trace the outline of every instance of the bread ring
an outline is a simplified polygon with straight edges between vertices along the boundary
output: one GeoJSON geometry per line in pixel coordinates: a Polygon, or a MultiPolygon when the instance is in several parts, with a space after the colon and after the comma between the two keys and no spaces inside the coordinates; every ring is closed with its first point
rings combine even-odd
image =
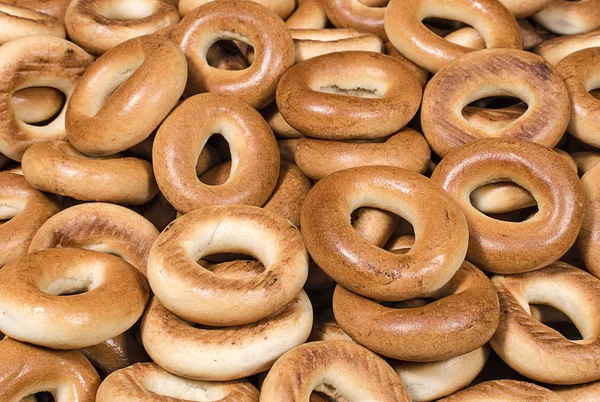
{"type": "MultiPolygon", "coordinates": [[[[405,56],[418,65],[434,73],[453,60],[474,50],[451,43],[438,36],[422,24],[422,20],[431,16],[461,21],[473,27],[481,34],[488,48],[499,48],[520,49],[522,45],[521,35],[517,22],[511,14],[499,1],[491,0],[473,0],[466,2],[459,0],[447,0],[443,1],[435,0],[391,0],[387,7],[385,15],[385,29],[391,43],[405,56]]],[[[459,80],[464,85],[466,81],[459,80]]]]}
{"type": "Polygon", "coordinates": [[[285,22],[289,29],[322,29],[326,27],[328,21],[326,13],[324,8],[320,1],[321,0],[297,0],[298,5],[295,11],[289,16],[285,22]]]}
{"type": "Polygon", "coordinates": [[[537,402],[562,402],[561,398],[553,392],[540,386],[530,383],[520,381],[508,380],[495,380],[481,383],[458,392],[448,397],[439,400],[438,402],[479,402],[484,400],[490,402],[520,402],[524,401],[537,402]]]}
{"type": "Polygon", "coordinates": [[[29,252],[37,251],[52,248],[83,248],[107,253],[119,256],[139,270],[145,277],[146,273],[147,258],[151,247],[159,234],[158,230],[148,221],[143,217],[127,208],[112,204],[102,203],[87,203],[68,208],[60,212],[44,223],[39,229],[33,238],[29,247],[29,252]]]}
{"type": "Polygon", "coordinates": [[[277,84],[283,73],[294,64],[294,45],[288,29],[280,18],[271,11],[260,5],[250,1],[231,0],[212,1],[195,9],[184,17],[173,33],[172,40],[186,53],[189,73],[186,94],[191,95],[203,92],[214,92],[234,96],[257,108],[263,107],[273,100],[277,84]],[[251,67],[240,71],[229,71],[212,68],[206,61],[206,55],[210,46],[218,40],[236,40],[253,46],[255,55],[251,67]]]}
{"type": "Polygon", "coordinates": [[[33,144],[23,156],[22,167],[26,180],[34,187],[41,190],[85,201],[94,201],[127,204],[142,204],[152,199],[158,191],[152,170],[152,164],[140,159],[115,155],[108,157],[91,157],[81,154],[68,143],[60,141],[33,144]]]}
{"type": "Polygon", "coordinates": [[[385,137],[396,132],[407,124],[417,112],[421,98],[421,88],[414,74],[393,58],[378,53],[353,51],[332,53],[316,57],[294,66],[285,73],[277,88],[277,105],[282,115],[289,124],[307,136],[323,139],[337,140],[346,139],[369,139],[385,137]]]}
{"type": "Polygon", "coordinates": [[[458,206],[436,185],[422,175],[395,167],[371,166],[350,169],[335,173],[318,182],[310,191],[304,202],[301,218],[302,236],[311,256],[321,268],[341,285],[358,294],[384,301],[399,301],[423,296],[437,290],[452,278],[462,263],[466,252],[468,232],[465,219],[458,206]],[[393,254],[370,243],[354,230],[350,224],[350,213],[360,207],[373,207],[392,212],[407,219],[414,226],[417,240],[410,252],[404,255],[393,254]]]}
{"type": "Polygon", "coordinates": [[[597,86],[598,76],[600,72],[598,65],[600,61],[600,49],[596,47],[590,48],[578,51],[564,58],[557,66],[557,71],[561,74],[565,81],[568,89],[572,106],[570,120],[568,128],[569,133],[585,143],[596,147],[600,147],[600,141],[598,138],[598,131],[600,128],[600,118],[597,117],[597,111],[600,106],[600,101],[588,92],[597,86]]]}
{"type": "Polygon", "coordinates": [[[451,280],[438,290],[425,297],[438,300],[433,303],[419,308],[397,309],[386,307],[349,291],[338,285],[333,296],[333,309],[337,322],[354,340],[376,353],[399,360],[423,362],[449,359],[472,351],[484,345],[492,336],[498,324],[499,314],[498,298],[488,278],[474,266],[465,262],[451,280]]]}
{"type": "Polygon", "coordinates": [[[567,386],[551,387],[552,391],[554,392],[566,402],[594,402],[598,395],[600,395],[600,381],[599,381],[578,385],[571,386],[567,386]]]}
{"type": "Polygon", "coordinates": [[[553,384],[577,384],[600,380],[597,361],[600,354],[600,342],[597,337],[600,332],[600,324],[596,319],[600,313],[600,280],[589,274],[568,264],[559,261],[539,270],[517,275],[505,276],[497,275],[492,278],[492,282],[496,288],[500,301],[501,314],[499,328],[490,341],[490,345],[501,358],[515,370],[533,380],[553,384]],[[538,321],[529,314],[529,304],[542,304],[551,306],[564,313],[571,319],[581,333],[583,341],[571,341],[553,329],[538,321]]]}
{"type": "Polygon", "coordinates": [[[508,139],[484,139],[458,148],[442,160],[432,175],[432,181],[441,186],[460,204],[469,224],[469,248],[466,259],[487,271],[498,273],[516,273],[530,271],[544,266],[558,259],[573,245],[582,223],[584,195],[576,173],[570,165],[557,153],[531,142],[508,139]],[[469,194],[482,185],[508,179],[527,190],[536,199],[539,210],[532,218],[522,222],[504,222],[485,216],[471,204],[469,194]]]}
{"type": "Polygon", "coordinates": [[[70,143],[81,152],[90,155],[111,155],[125,150],[146,139],[157,127],[178,102],[185,88],[187,75],[187,66],[185,56],[169,39],[158,35],[146,35],[128,40],[109,50],[94,63],[83,75],[71,97],[66,115],[66,131],[70,143]]]}
{"type": "Polygon", "coordinates": [[[411,400],[404,385],[388,364],[381,358],[361,346],[346,341],[322,341],[309,343],[297,347],[284,354],[273,366],[265,378],[261,390],[260,401],[265,402],[280,400],[291,401],[300,401],[308,399],[313,390],[326,394],[334,400],[393,402],[407,402],[411,400]]]}
{"type": "Polygon", "coordinates": [[[176,376],[165,371],[153,363],[139,363],[132,366],[119,370],[105,379],[98,390],[96,402],[110,402],[119,401],[140,402],[155,402],[193,400],[210,400],[248,402],[259,402],[259,391],[247,380],[243,380],[228,382],[207,382],[191,380],[176,376]]]}
{"type": "Polygon", "coordinates": [[[380,6],[374,6],[365,4],[360,0],[322,0],[321,3],[329,20],[337,28],[346,28],[355,29],[359,31],[375,34],[383,40],[387,42],[388,38],[384,29],[384,14],[387,8],[380,6]]]}
{"type": "Polygon", "coordinates": [[[430,148],[421,134],[409,128],[403,128],[397,133],[388,138],[385,142],[365,143],[353,143],[337,141],[330,141],[313,139],[306,137],[299,140],[295,152],[295,161],[304,174],[314,180],[319,180],[334,172],[358,166],[381,165],[395,166],[420,173],[424,173],[427,169],[430,158],[430,148]]]}
{"type": "Polygon", "coordinates": [[[71,0],[4,0],[3,3],[11,4],[17,6],[27,8],[39,12],[50,15],[57,19],[62,23],[64,23],[64,17],[69,4],[71,0]]]}
{"type": "Polygon", "coordinates": [[[415,64],[402,55],[390,42],[386,42],[384,46],[385,48],[385,54],[389,55],[399,61],[412,72],[414,73],[422,87],[426,87],[425,86],[429,78],[429,73],[425,70],[415,64]]]}
{"type": "Polygon", "coordinates": [[[65,19],[65,26],[70,39],[90,53],[95,55],[99,55],[123,42],[136,37],[151,34],[163,28],[177,24],[180,18],[176,7],[167,1],[155,0],[118,1],[114,0],[72,0],[66,12],[65,19]]]}
{"type": "MultiPolygon", "coordinates": [[[[296,6],[295,0],[251,0],[269,9],[278,15],[282,19],[286,19],[294,10],[296,6]]],[[[179,12],[182,17],[188,14],[196,8],[215,0],[179,0],[179,12]]]]}
{"type": "Polygon", "coordinates": [[[145,348],[154,361],[169,372],[190,378],[211,381],[226,381],[241,378],[267,370],[286,351],[305,342],[311,330],[312,322],[312,309],[308,296],[301,290],[294,300],[273,315],[254,323],[239,327],[218,328],[214,327],[193,327],[164,308],[156,297],[152,299],[142,321],[142,340],[145,348]]]}
{"type": "Polygon", "coordinates": [[[84,348],[80,350],[88,360],[100,370],[104,375],[108,375],[115,371],[125,368],[139,362],[149,360],[142,348],[131,334],[125,333],[109,339],[99,344],[84,348]]]}
{"type": "Polygon", "coordinates": [[[36,232],[43,224],[48,219],[59,211],[58,203],[29,185],[23,176],[5,172],[0,172],[0,219],[5,222],[0,225],[0,268],[6,264],[26,254],[30,243],[36,232]]]}
{"type": "MultiPolygon", "coordinates": [[[[578,175],[582,176],[593,168],[600,160],[600,153],[591,151],[585,151],[581,152],[576,152],[570,155],[573,159],[577,166],[578,175]]],[[[581,182],[584,186],[585,191],[585,183],[581,182]]]]}
{"type": "Polygon", "coordinates": [[[49,391],[56,402],[94,402],[97,390],[101,380],[93,367],[82,354],[76,351],[61,351],[51,350],[16,341],[5,337],[0,343],[0,354],[2,358],[0,362],[0,401],[19,401],[28,396],[40,392],[49,391]]]}
{"type": "Polygon", "coordinates": [[[543,42],[536,47],[534,52],[546,59],[550,64],[555,65],[559,63],[564,58],[580,50],[600,46],[600,29],[580,34],[564,36],[560,36],[543,42]]]}
{"type": "Polygon", "coordinates": [[[381,53],[383,49],[383,43],[380,38],[375,35],[362,32],[351,29],[291,29],[290,33],[294,41],[295,51],[295,62],[297,63],[325,54],[344,51],[367,51],[381,53]]]}
{"type": "Polygon", "coordinates": [[[64,126],[65,110],[64,106],[60,113],[51,123],[41,126],[35,126],[26,124],[18,119],[14,112],[11,99],[14,92],[25,88],[39,86],[49,86],[59,90],[65,94],[65,105],[67,104],[75,85],[92,60],[91,56],[71,42],[56,37],[35,35],[16,39],[5,44],[0,47],[0,75],[2,79],[0,83],[0,108],[5,118],[0,119],[0,152],[13,159],[20,161],[24,151],[33,143],[65,138],[64,126]]]}
{"type": "Polygon", "coordinates": [[[561,35],[572,35],[587,32],[595,29],[600,28],[600,0],[582,0],[574,2],[566,0],[549,0],[548,4],[538,13],[533,16],[534,21],[551,31],[561,35]]]}
{"type": "Polygon", "coordinates": [[[14,92],[12,99],[12,106],[16,118],[27,124],[35,123],[39,123],[47,120],[58,114],[62,110],[64,103],[64,95],[59,91],[53,88],[47,87],[33,87],[31,88],[25,88],[14,92]]]}
{"type": "Polygon", "coordinates": [[[274,213],[254,207],[242,206],[213,206],[194,211],[179,218],[169,225],[158,238],[150,252],[148,263],[148,279],[153,291],[165,307],[177,315],[190,321],[207,325],[220,326],[243,325],[254,322],[276,312],[294,298],[305,283],[308,270],[308,257],[299,232],[288,222],[274,213]],[[242,253],[254,256],[265,265],[265,271],[259,275],[236,279],[224,278],[200,267],[196,262],[205,255],[226,252],[242,253]],[[232,309],[234,303],[241,308],[232,309]]]}
{"type": "Polygon", "coordinates": [[[465,55],[455,63],[450,63],[436,74],[429,82],[424,93],[421,109],[421,121],[423,132],[433,150],[442,158],[455,148],[477,139],[495,137],[523,139],[541,144],[547,147],[554,147],[562,137],[568,124],[569,108],[568,91],[559,74],[541,57],[524,51],[505,49],[488,49],[465,55]],[[492,131],[483,129],[467,122],[462,115],[462,109],[474,100],[496,95],[507,95],[516,96],[528,104],[529,108],[523,116],[502,129],[492,131]],[[443,95],[444,102],[439,101],[443,95]]]}
{"type": "Polygon", "coordinates": [[[598,182],[600,175],[600,165],[596,164],[582,176],[581,181],[585,194],[585,215],[581,229],[577,241],[577,249],[579,250],[580,256],[589,272],[600,278],[600,253],[598,247],[600,240],[600,186],[598,182]]]}
{"type": "Polygon", "coordinates": [[[280,162],[276,141],[269,127],[256,111],[243,102],[232,97],[210,93],[198,95],[188,99],[173,111],[161,126],[156,136],[153,151],[154,169],[161,192],[179,212],[184,213],[209,205],[220,204],[243,204],[261,206],[266,202],[276,185],[280,162]],[[197,177],[195,168],[200,152],[208,140],[215,133],[220,133],[229,144],[232,158],[232,172],[227,182],[220,186],[209,186],[201,182],[197,177]],[[188,117],[195,116],[194,120],[188,117]]]}
{"type": "Polygon", "coordinates": [[[530,0],[526,1],[518,0],[499,0],[516,18],[524,18],[529,17],[543,9],[547,6],[549,0],[530,0]]]}
{"type": "Polygon", "coordinates": [[[32,10],[28,8],[2,3],[0,3],[0,25],[3,29],[0,29],[0,45],[15,39],[26,36],[35,35],[47,35],[65,38],[66,34],[65,28],[59,20],[52,16],[32,10]]]}
{"type": "Polygon", "coordinates": [[[95,345],[119,334],[130,328],[141,316],[148,298],[148,287],[142,275],[130,265],[119,258],[102,253],[78,249],[50,249],[28,254],[0,270],[0,331],[15,339],[57,349],[73,349],[95,345]]]}

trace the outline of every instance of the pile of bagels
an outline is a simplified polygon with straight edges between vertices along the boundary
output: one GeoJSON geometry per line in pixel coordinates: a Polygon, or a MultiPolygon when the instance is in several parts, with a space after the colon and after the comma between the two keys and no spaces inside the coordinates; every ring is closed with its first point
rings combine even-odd
{"type": "Polygon", "coordinates": [[[600,0],[0,0],[0,402],[228,401],[234,402],[600,401],[600,53],[600,0]]]}

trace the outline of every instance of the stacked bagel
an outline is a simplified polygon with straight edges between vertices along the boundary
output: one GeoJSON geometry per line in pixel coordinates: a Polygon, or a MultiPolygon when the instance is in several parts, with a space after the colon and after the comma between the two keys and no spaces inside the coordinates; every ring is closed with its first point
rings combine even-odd
{"type": "Polygon", "coordinates": [[[600,401],[600,141],[596,139],[600,101],[600,0],[137,0],[0,0],[0,389],[0,401],[289,401],[600,401]]]}

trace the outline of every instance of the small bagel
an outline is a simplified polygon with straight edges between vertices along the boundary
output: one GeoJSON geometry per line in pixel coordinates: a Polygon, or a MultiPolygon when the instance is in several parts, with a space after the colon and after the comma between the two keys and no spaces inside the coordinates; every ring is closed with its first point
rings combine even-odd
{"type": "Polygon", "coordinates": [[[326,27],[328,21],[325,10],[320,0],[297,0],[297,9],[289,16],[285,22],[289,29],[322,29],[326,27]]]}
{"type": "Polygon", "coordinates": [[[115,155],[108,157],[91,157],[81,154],[68,143],[60,141],[33,144],[23,156],[22,167],[25,178],[34,187],[40,190],[74,198],[78,200],[106,202],[126,204],[142,204],[152,199],[158,191],[150,163],[136,158],[115,155]]]}
{"type": "Polygon", "coordinates": [[[271,130],[258,112],[243,102],[232,97],[210,93],[193,96],[185,101],[173,111],[161,126],[155,138],[153,149],[153,161],[155,174],[161,191],[167,199],[179,212],[184,213],[209,205],[222,204],[241,204],[261,206],[266,202],[276,185],[280,164],[279,155],[276,142],[271,130]],[[232,161],[232,172],[226,183],[220,186],[208,186],[199,180],[195,169],[199,155],[208,140],[215,133],[221,134],[229,144],[232,161]]]}
{"type": "Polygon", "coordinates": [[[162,369],[154,363],[138,363],[113,373],[104,380],[98,390],[96,402],[112,402],[117,401],[140,402],[156,402],[194,400],[217,400],[222,401],[259,402],[259,391],[247,380],[243,380],[228,382],[208,382],[191,380],[176,376],[162,369]]]}
{"type": "Polygon", "coordinates": [[[578,384],[600,380],[597,361],[600,354],[600,322],[596,319],[600,314],[600,280],[589,274],[568,264],[559,261],[539,270],[511,276],[496,275],[491,280],[496,288],[500,302],[500,324],[490,343],[495,352],[509,365],[515,370],[533,380],[553,384],[578,384]],[[566,314],[573,322],[582,335],[583,341],[572,341],[532,317],[529,312],[529,304],[539,304],[548,305],[566,314]]]}
{"type": "Polygon", "coordinates": [[[12,104],[14,113],[17,118],[27,124],[43,122],[51,118],[60,112],[64,103],[64,95],[59,91],[53,88],[47,87],[32,87],[22,89],[15,92],[12,97],[12,104]]]}
{"type": "MultiPolygon", "coordinates": [[[[482,36],[488,48],[522,49],[522,39],[518,24],[513,16],[499,1],[491,0],[464,1],[460,0],[391,0],[386,8],[385,17],[385,29],[390,41],[402,54],[415,63],[433,73],[439,70],[449,62],[474,50],[448,42],[428,29],[422,22],[425,18],[435,17],[461,21],[475,28],[482,36]]],[[[459,80],[464,86],[465,80],[459,80]]]]}
{"type": "Polygon", "coordinates": [[[310,191],[304,202],[301,218],[302,235],[308,251],[317,264],[338,283],[355,293],[383,301],[399,301],[423,296],[437,290],[452,278],[463,262],[467,247],[468,232],[466,222],[458,204],[454,203],[439,187],[420,174],[398,168],[386,166],[369,166],[349,169],[335,173],[319,181],[310,191]],[[373,207],[392,212],[408,220],[415,227],[416,241],[410,252],[404,255],[391,253],[370,243],[351,227],[349,215],[359,207],[373,207]]]}
{"type": "Polygon", "coordinates": [[[546,59],[550,64],[555,65],[559,63],[564,58],[580,50],[600,46],[600,29],[576,35],[561,36],[545,41],[538,45],[534,52],[546,59]]]}
{"type": "Polygon", "coordinates": [[[0,271],[0,331],[15,339],[57,349],[73,349],[95,345],[120,334],[131,327],[141,316],[148,298],[148,286],[142,275],[130,265],[119,258],[102,253],[78,249],[50,249],[25,255],[20,259],[3,267],[0,271]]]}
{"type": "Polygon", "coordinates": [[[438,402],[479,402],[484,400],[490,402],[520,402],[524,401],[535,402],[562,402],[562,399],[555,393],[543,387],[528,382],[509,380],[495,380],[481,383],[465,389],[445,398],[439,400],[438,402]]]}
{"type": "Polygon", "coordinates": [[[260,401],[267,402],[279,400],[292,401],[308,400],[313,390],[324,393],[334,400],[342,400],[342,394],[344,399],[355,401],[406,402],[411,400],[406,388],[396,374],[384,360],[361,346],[346,341],[323,341],[309,343],[297,347],[284,354],[273,366],[267,375],[262,385],[260,397],[260,401]]]}
{"type": "Polygon", "coordinates": [[[67,35],[64,27],[60,21],[54,17],[31,9],[14,5],[10,5],[5,3],[0,3],[0,45],[20,37],[35,35],[47,35],[59,37],[64,39],[67,35]]]}
{"type": "Polygon", "coordinates": [[[180,18],[176,7],[167,1],[157,0],[130,0],[126,1],[110,0],[72,0],[65,14],[65,26],[70,39],[90,53],[95,55],[99,55],[127,40],[140,36],[151,34],[164,28],[177,24],[180,18]]]}
{"type": "Polygon", "coordinates": [[[531,142],[508,139],[484,139],[466,145],[453,151],[440,162],[432,176],[432,181],[445,189],[454,200],[460,204],[469,224],[469,248],[466,259],[484,270],[497,273],[516,273],[534,270],[557,260],[573,245],[583,221],[584,194],[575,171],[563,158],[553,151],[531,142]],[[529,192],[537,202],[539,211],[524,222],[504,222],[485,216],[472,205],[469,197],[472,191],[483,185],[509,179],[529,192]]]}
{"type": "Polygon", "coordinates": [[[383,49],[383,43],[381,39],[375,35],[362,32],[351,29],[291,29],[290,33],[294,41],[295,51],[295,62],[297,63],[325,54],[344,51],[368,51],[381,53],[383,49]]]}
{"type": "Polygon", "coordinates": [[[242,206],[213,206],[194,211],[179,218],[169,225],[158,238],[151,250],[148,261],[148,279],[154,293],[170,311],[190,321],[207,325],[220,326],[245,325],[256,321],[274,313],[292,300],[301,289],[306,280],[308,269],[308,256],[298,230],[275,213],[254,207],[242,206]],[[262,274],[236,279],[223,277],[201,267],[195,262],[207,255],[226,252],[242,253],[254,256],[266,266],[262,274]]]}
{"type": "Polygon", "coordinates": [[[495,137],[522,139],[539,143],[547,147],[554,147],[562,137],[568,124],[570,105],[566,86],[557,71],[539,56],[519,50],[501,49],[487,49],[465,55],[454,63],[450,63],[438,72],[429,82],[424,92],[421,110],[421,121],[423,132],[433,150],[442,158],[455,148],[477,139],[495,137]],[[471,102],[481,98],[507,94],[518,97],[528,104],[528,110],[524,115],[503,128],[496,130],[483,129],[466,121],[461,110],[471,102]],[[444,103],[439,100],[444,97],[444,103]]]}
{"type": "Polygon", "coordinates": [[[285,73],[277,88],[277,105],[282,115],[289,124],[305,135],[315,138],[336,140],[381,138],[395,133],[407,124],[417,112],[421,98],[421,88],[415,75],[394,58],[378,53],[370,52],[348,51],[327,54],[310,59],[291,68],[285,73]]]}
{"type": "Polygon", "coordinates": [[[430,158],[430,150],[428,144],[421,134],[409,128],[403,128],[398,133],[394,134],[384,142],[356,143],[320,140],[304,137],[298,142],[295,152],[295,162],[305,175],[314,180],[319,180],[335,172],[353,167],[375,165],[383,165],[399,167],[420,173],[424,173],[427,169],[430,158]]]}
{"type": "Polygon", "coordinates": [[[69,4],[71,0],[4,0],[3,3],[11,4],[20,7],[28,8],[29,9],[52,16],[57,19],[62,23],[64,22],[64,17],[69,4]]]}
{"type": "Polygon", "coordinates": [[[518,0],[500,0],[501,3],[513,14],[515,18],[526,18],[531,16],[537,13],[546,7],[550,0],[530,0],[526,1],[518,0]]]}
{"type": "Polygon", "coordinates": [[[85,72],[71,96],[66,115],[66,132],[70,143],[82,153],[101,156],[110,155],[123,151],[141,142],[151,134],[178,102],[185,88],[187,75],[187,66],[185,55],[167,38],[157,35],[147,35],[128,40],[107,51],[85,72]]]}
{"type": "Polygon", "coordinates": [[[84,248],[96,251],[104,252],[121,257],[140,271],[145,277],[148,254],[153,243],[159,235],[158,230],[142,216],[124,207],[106,203],[86,203],[68,208],[60,212],[47,221],[38,229],[29,246],[29,252],[37,251],[52,248],[84,248]]]}
{"type": "Polygon", "coordinates": [[[26,254],[29,246],[36,232],[46,221],[60,210],[57,202],[29,185],[23,176],[6,172],[0,172],[0,219],[5,222],[0,225],[0,268],[6,264],[17,259],[26,254]]]}
{"type": "Polygon", "coordinates": [[[384,29],[384,15],[386,11],[385,6],[364,4],[366,2],[359,0],[322,0],[321,3],[330,22],[337,28],[348,28],[377,35],[384,41],[389,40],[384,29]]]}
{"type": "Polygon", "coordinates": [[[0,374],[0,401],[20,401],[30,395],[40,392],[50,392],[56,402],[94,402],[97,390],[101,380],[93,367],[81,353],[76,351],[61,351],[51,350],[16,341],[5,337],[0,343],[0,374]]]}
{"type": "Polygon", "coordinates": [[[13,159],[20,161],[25,150],[33,143],[65,138],[65,107],[51,123],[40,126],[29,125],[19,120],[14,112],[11,100],[13,92],[26,88],[38,86],[47,86],[57,89],[65,94],[65,105],[67,104],[76,83],[92,61],[92,57],[73,43],[56,37],[35,35],[16,39],[1,46],[0,51],[0,108],[5,118],[0,119],[0,152],[13,159]]]}
{"type": "Polygon", "coordinates": [[[149,360],[147,356],[141,347],[137,342],[134,336],[126,332],[110,339],[98,344],[78,350],[83,353],[86,358],[105,375],[109,375],[113,372],[132,365],[136,363],[149,360]]]}
{"type": "Polygon", "coordinates": [[[464,262],[454,277],[440,289],[426,296],[437,301],[421,307],[398,309],[383,306],[374,301],[351,292],[338,285],[333,296],[333,309],[337,322],[354,340],[376,353],[399,360],[423,362],[444,360],[468,353],[484,345],[493,335],[498,324],[499,314],[498,298],[489,280],[484,274],[471,264],[464,262]]]}
{"type": "Polygon", "coordinates": [[[581,0],[577,1],[559,0],[549,0],[547,5],[538,13],[533,16],[534,21],[541,25],[548,30],[561,35],[572,35],[587,32],[595,29],[600,28],[600,0],[581,0]]]}
{"type": "Polygon", "coordinates": [[[171,38],[183,51],[187,57],[189,73],[186,92],[189,95],[205,92],[214,92],[234,96],[257,108],[263,107],[273,100],[277,83],[285,71],[294,64],[294,45],[288,29],[284,23],[276,14],[264,7],[251,1],[239,0],[222,0],[210,2],[195,9],[185,16],[175,29],[171,38]],[[240,41],[254,48],[254,58],[251,66],[242,71],[230,71],[213,68],[208,64],[206,57],[209,47],[219,40],[233,40],[240,41]]]}
{"type": "MultiPolygon", "coordinates": [[[[280,18],[285,20],[294,10],[296,6],[295,0],[251,0],[265,7],[276,13],[280,18]]],[[[188,14],[198,7],[215,0],[179,0],[179,12],[182,17],[188,14]]]]}
{"type": "Polygon", "coordinates": [[[227,381],[252,375],[267,370],[284,353],[290,349],[305,342],[310,333],[312,324],[312,309],[308,296],[301,290],[294,300],[275,314],[257,322],[239,327],[218,328],[214,327],[193,327],[164,308],[156,297],[152,299],[143,318],[141,330],[142,341],[147,352],[158,365],[172,373],[194,379],[200,379],[208,381],[227,381]]]}

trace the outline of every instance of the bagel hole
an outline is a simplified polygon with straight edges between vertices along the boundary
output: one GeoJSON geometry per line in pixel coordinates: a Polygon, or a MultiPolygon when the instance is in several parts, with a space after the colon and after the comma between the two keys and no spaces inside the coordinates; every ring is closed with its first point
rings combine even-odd
{"type": "Polygon", "coordinates": [[[65,107],[66,97],[62,91],[51,87],[33,87],[22,89],[14,92],[11,99],[13,110],[17,118],[27,124],[32,126],[43,127],[53,122],[61,113],[65,107]],[[38,91],[35,95],[37,99],[33,99],[32,91],[38,91]],[[38,102],[43,105],[35,105],[34,102],[38,102]]]}
{"type": "Polygon", "coordinates": [[[207,63],[214,68],[232,71],[238,71],[246,69],[252,65],[254,52],[252,46],[246,44],[246,43],[234,40],[218,40],[209,47],[206,56],[207,63]]]}
{"type": "Polygon", "coordinates": [[[231,174],[231,156],[229,144],[225,138],[219,134],[213,134],[209,139],[206,145],[204,155],[201,154],[198,160],[196,170],[200,175],[198,176],[200,181],[210,186],[217,186],[226,183],[231,174]],[[207,165],[217,164],[207,169],[207,165]],[[212,160],[207,162],[208,158],[212,160]]]}
{"type": "Polygon", "coordinates": [[[134,20],[147,18],[154,14],[160,6],[160,2],[157,0],[147,0],[127,1],[113,0],[111,1],[104,1],[99,3],[102,5],[95,10],[99,15],[111,20],[134,20]]]}
{"type": "Polygon", "coordinates": [[[0,225],[8,222],[15,217],[24,209],[26,205],[26,201],[20,199],[18,200],[14,200],[12,203],[0,202],[0,225]]]}
{"type": "Polygon", "coordinates": [[[442,37],[442,38],[451,33],[462,28],[468,27],[470,26],[460,21],[434,17],[429,17],[422,20],[423,25],[424,25],[431,31],[438,36],[442,37]]]}
{"type": "Polygon", "coordinates": [[[144,387],[149,391],[159,396],[173,398],[176,400],[201,402],[206,401],[217,401],[227,399],[222,387],[217,386],[213,387],[207,386],[198,386],[186,384],[181,378],[167,374],[156,374],[147,376],[143,380],[144,387]]]}
{"type": "Polygon", "coordinates": [[[555,330],[567,339],[574,341],[578,341],[583,339],[583,337],[578,329],[571,319],[565,314],[552,306],[543,304],[532,304],[530,306],[532,316],[541,323],[555,330]]]}
{"type": "MultiPolygon", "coordinates": [[[[379,247],[382,247],[389,251],[388,246],[392,240],[399,236],[414,236],[414,227],[406,220],[398,215],[388,211],[376,208],[368,207],[358,208],[351,213],[350,218],[351,224],[358,233],[367,241],[379,247]]],[[[405,252],[411,248],[409,246],[405,252]]]]}
{"type": "Polygon", "coordinates": [[[599,100],[600,100],[600,89],[593,89],[589,91],[590,95],[591,95],[595,98],[599,100]]]}
{"type": "Polygon", "coordinates": [[[361,86],[344,86],[336,84],[331,84],[329,85],[321,85],[316,88],[316,91],[323,93],[329,93],[339,95],[355,97],[368,98],[381,98],[383,95],[383,90],[374,86],[373,87],[361,86]]]}
{"type": "Polygon", "coordinates": [[[226,278],[237,279],[246,278],[258,275],[265,271],[264,265],[254,257],[250,255],[237,253],[219,253],[205,256],[197,262],[202,267],[222,277],[226,278]]]}
{"type": "Polygon", "coordinates": [[[472,107],[490,109],[501,109],[515,106],[523,103],[522,99],[512,96],[491,96],[475,100],[466,106],[472,107]]]}
{"type": "MultiPolygon", "coordinates": [[[[55,400],[53,395],[49,392],[37,392],[39,393],[32,394],[27,397],[29,398],[33,397],[33,399],[37,402],[54,402],[55,400]]],[[[32,399],[24,399],[28,402],[32,401],[30,400],[32,399]]]]}
{"type": "Polygon", "coordinates": [[[86,293],[94,289],[97,286],[92,275],[87,277],[83,276],[79,277],[73,276],[59,278],[51,282],[43,289],[41,289],[44,293],[55,296],[72,296],[86,293]]]}
{"type": "Polygon", "coordinates": [[[473,207],[483,214],[493,219],[508,222],[523,222],[531,218],[538,212],[538,208],[536,200],[528,190],[509,180],[500,180],[480,186],[470,193],[470,200],[473,207]]]}
{"type": "Polygon", "coordinates": [[[338,391],[334,385],[325,382],[318,385],[312,392],[317,395],[321,399],[313,398],[310,399],[311,402],[315,400],[319,402],[325,401],[326,402],[332,402],[349,401],[350,399],[345,397],[338,391]]]}
{"type": "Polygon", "coordinates": [[[366,6],[374,8],[384,8],[388,5],[390,0],[359,0],[359,2],[366,6]]]}

